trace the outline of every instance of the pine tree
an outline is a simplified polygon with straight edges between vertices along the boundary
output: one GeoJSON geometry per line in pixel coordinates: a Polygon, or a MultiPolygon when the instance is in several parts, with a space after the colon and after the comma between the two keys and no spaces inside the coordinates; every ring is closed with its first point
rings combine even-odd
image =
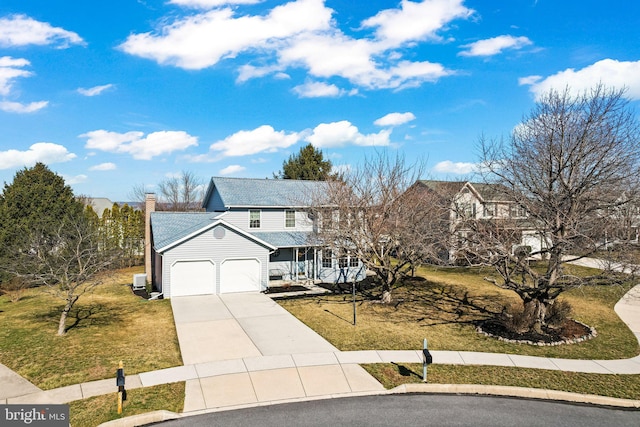
{"type": "Polygon", "coordinates": [[[280,179],[320,180],[325,180],[331,176],[332,164],[329,160],[324,160],[323,153],[315,148],[311,143],[300,149],[299,154],[291,155],[287,161],[283,162],[283,167],[277,176],[280,179]]]}

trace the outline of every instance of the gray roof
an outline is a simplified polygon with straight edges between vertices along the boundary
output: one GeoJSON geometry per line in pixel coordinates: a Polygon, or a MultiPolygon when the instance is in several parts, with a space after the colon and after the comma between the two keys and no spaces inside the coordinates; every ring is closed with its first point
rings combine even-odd
{"type": "Polygon", "coordinates": [[[158,249],[163,248],[215,222],[220,213],[204,212],[154,212],[150,214],[154,241],[154,246],[158,249]]]}
{"type": "Polygon", "coordinates": [[[314,246],[314,242],[317,244],[312,232],[252,232],[251,234],[259,239],[279,248],[292,247],[301,247],[314,246]]]}
{"type": "Polygon", "coordinates": [[[314,196],[325,193],[327,184],[323,181],[291,180],[283,179],[254,179],[242,178],[212,177],[205,201],[209,198],[214,186],[226,207],[299,207],[310,206],[314,196]]]}
{"type": "Polygon", "coordinates": [[[91,206],[96,213],[101,219],[105,209],[112,209],[114,203],[108,198],[97,197],[95,198],[87,198],[85,203],[91,206]]]}

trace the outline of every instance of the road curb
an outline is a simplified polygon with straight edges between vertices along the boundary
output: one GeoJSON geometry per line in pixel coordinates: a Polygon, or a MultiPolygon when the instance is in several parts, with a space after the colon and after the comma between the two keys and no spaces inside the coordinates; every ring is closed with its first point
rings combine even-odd
{"type": "Polygon", "coordinates": [[[153,423],[181,418],[181,415],[177,413],[165,410],[159,410],[157,411],[149,412],[125,417],[100,424],[98,427],[132,427],[141,426],[153,423]]]}
{"type": "Polygon", "coordinates": [[[418,393],[480,395],[514,397],[588,404],[621,408],[640,409],[640,400],[633,400],[586,394],[575,393],[562,391],[510,386],[498,386],[463,384],[423,384],[414,383],[410,384],[404,384],[389,390],[389,394],[418,393]]]}

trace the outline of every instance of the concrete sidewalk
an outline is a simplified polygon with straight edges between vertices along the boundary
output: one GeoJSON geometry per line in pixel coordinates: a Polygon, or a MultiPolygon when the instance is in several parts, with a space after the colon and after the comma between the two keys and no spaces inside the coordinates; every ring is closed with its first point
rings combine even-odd
{"type": "MultiPolygon", "coordinates": [[[[345,396],[359,394],[382,393],[383,387],[364,371],[358,364],[387,362],[402,363],[421,363],[421,354],[420,350],[394,351],[329,351],[251,356],[234,359],[203,362],[156,371],[127,376],[127,388],[131,389],[186,380],[188,394],[195,397],[185,403],[185,412],[240,406],[246,404],[258,404],[323,396],[345,396]]],[[[640,374],[640,356],[622,360],[577,360],[475,352],[443,351],[431,351],[435,364],[512,366],[563,371],[612,374],[640,374]]],[[[116,391],[114,378],[44,391],[39,391],[23,396],[0,399],[0,403],[63,403],[116,391]]],[[[616,304],[615,310],[640,340],[640,284],[631,290],[616,304]]]]}
{"type": "Polygon", "coordinates": [[[0,404],[4,400],[15,397],[39,392],[42,390],[21,376],[4,365],[0,364],[0,404]]]}

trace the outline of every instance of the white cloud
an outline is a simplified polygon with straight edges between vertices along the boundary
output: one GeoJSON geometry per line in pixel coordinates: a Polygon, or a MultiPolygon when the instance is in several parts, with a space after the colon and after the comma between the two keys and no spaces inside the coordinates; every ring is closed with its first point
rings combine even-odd
{"type": "Polygon", "coordinates": [[[106,90],[110,89],[111,88],[115,86],[112,84],[104,84],[106,85],[93,86],[95,87],[87,88],[79,88],[78,87],[77,92],[85,96],[89,96],[90,97],[94,96],[99,95],[106,90]]]}
{"type": "Polygon", "coordinates": [[[86,181],[88,177],[83,174],[79,174],[81,175],[71,176],[63,176],[64,180],[66,184],[71,185],[78,184],[86,181]]]}
{"type": "Polygon", "coordinates": [[[96,165],[93,166],[88,169],[91,171],[108,171],[117,169],[117,167],[115,163],[107,162],[108,163],[103,163],[96,165]]]}
{"type": "Polygon", "coordinates": [[[127,153],[136,159],[149,160],[157,156],[170,154],[176,151],[182,151],[189,147],[198,145],[197,141],[197,137],[192,136],[183,131],[161,131],[151,133],[144,137],[144,132],[132,131],[125,133],[120,133],[101,130],[96,130],[80,135],[83,138],[88,138],[84,148],[117,153],[127,153]]]}
{"type": "Polygon", "coordinates": [[[291,90],[301,98],[326,97],[338,97],[344,94],[344,91],[340,89],[334,84],[329,84],[322,82],[306,82],[306,83],[296,86],[291,90]]]}
{"type": "Polygon", "coordinates": [[[503,35],[492,38],[483,40],[461,46],[468,49],[459,53],[460,56],[491,56],[499,54],[506,49],[520,49],[526,46],[533,44],[529,38],[523,36],[517,37],[509,35],[503,35]]]}
{"type": "Polygon", "coordinates": [[[48,101],[42,101],[32,102],[27,104],[23,104],[18,102],[6,101],[0,101],[0,110],[7,112],[14,113],[32,113],[40,110],[44,108],[48,105],[48,101]]]}
{"type": "Polygon", "coordinates": [[[520,78],[520,84],[529,84],[531,92],[538,98],[552,89],[561,90],[568,88],[576,94],[583,92],[601,83],[606,86],[621,89],[625,86],[628,90],[626,95],[631,99],[640,100],[640,61],[620,61],[612,59],[605,59],[578,70],[571,68],[542,79],[532,76],[520,78]]]}
{"type": "Polygon", "coordinates": [[[543,79],[543,77],[538,75],[531,75],[533,76],[522,77],[518,79],[518,84],[521,85],[532,85],[538,82],[543,79]]]}
{"type": "Polygon", "coordinates": [[[304,139],[311,143],[317,148],[340,147],[349,144],[364,146],[386,146],[390,144],[390,138],[391,130],[383,130],[379,132],[366,135],[360,133],[357,127],[345,120],[343,121],[328,123],[322,123],[315,127],[310,135],[304,139]]]}
{"type": "Polygon", "coordinates": [[[479,165],[475,163],[463,162],[454,162],[447,160],[438,163],[434,166],[433,171],[441,173],[462,174],[468,174],[476,172],[479,170],[479,165]]]}
{"type": "Polygon", "coordinates": [[[331,17],[331,9],[325,8],[323,0],[297,0],[275,7],[265,16],[235,16],[235,12],[230,8],[218,9],[180,19],[160,29],[157,34],[147,33],[130,35],[120,48],[130,54],[152,59],[161,64],[169,64],[188,69],[200,69],[212,66],[224,58],[233,57],[242,51],[263,48],[273,41],[285,39],[303,32],[321,30],[329,28],[331,17]]]}
{"type": "Polygon", "coordinates": [[[390,113],[374,121],[374,124],[378,126],[396,126],[404,124],[415,119],[416,118],[414,114],[410,112],[403,113],[393,112],[395,113],[390,113]]]}
{"type": "Polygon", "coordinates": [[[14,46],[39,45],[46,45],[55,44],[60,48],[64,48],[68,47],[72,44],[84,44],[83,40],[77,33],[60,28],[51,26],[49,23],[37,21],[25,15],[18,14],[0,18],[0,46],[10,47],[14,46]]]}
{"type": "Polygon", "coordinates": [[[463,5],[463,0],[425,0],[421,2],[402,0],[400,9],[387,9],[368,19],[361,24],[365,27],[375,27],[376,36],[381,40],[391,42],[394,46],[410,41],[430,39],[440,39],[436,32],[446,26],[450,22],[456,19],[466,19],[472,16],[475,12],[463,5]]]}
{"type": "Polygon", "coordinates": [[[38,162],[48,164],[66,162],[74,159],[76,155],[69,152],[64,146],[52,143],[42,142],[31,145],[27,151],[21,151],[13,149],[5,151],[0,151],[0,170],[5,169],[10,169],[25,166],[31,166],[38,162]]]}
{"type": "MultiPolygon", "coordinates": [[[[273,74],[276,78],[289,77],[286,71],[288,67],[305,68],[316,80],[340,77],[348,80],[351,84],[369,89],[396,89],[420,85],[425,82],[432,82],[455,73],[440,64],[424,61],[414,62],[403,60],[400,48],[413,47],[416,42],[430,39],[440,40],[437,32],[446,28],[453,19],[468,19],[474,11],[463,6],[463,0],[425,0],[421,2],[402,1],[399,8],[385,10],[364,21],[360,29],[374,29],[375,37],[366,35],[359,39],[345,35],[332,17],[333,10],[325,6],[324,0],[293,0],[276,7],[263,15],[243,14],[237,7],[224,6],[233,3],[220,0],[174,0],[174,3],[215,9],[203,11],[187,16],[164,21],[155,31],[130,35],[120,48],[130,54],[186,69],[200,69],[210,67],[225,59],[235,58],[240,54],[262,65],[239,64],[237,83],[273,74]]],[[[324,88],[301,85],[295,90],[306,95],[317,93],[314,89],[331,89],[330,96],[335,96],[336,91],[328,82],[324,88]]],[[[358,93],[357,89],[351,89],[348,94],[358,93]]]]}
{"type": "Polygon", "coordinates": [[[241,172],[247,169],[246,168],[242,166],[238,165],[231,165],[227,167],[220,170],[219,173],[221,175],[229,175],[240,172],[241,172]]]}
{"type": "Polygon", "coordinates": [[[293,145],[299,141],[300,135],[296,132],[287,134],[283,131],[275,131],[274,128],[268,125],[263,125],[253,130],[247,131],[240,131],[210,145],[210,151],[219,152],[224,157],[251,155],[262,152],[275,152],[281,149],[289,147],[293,145]]]}
{"type": "Polygon", "coordinates": [[[9,56],[0,57],[0,95],[8,95],[11,91],[14,79],[21,77],[28,77],[32,75],[32,72],[22,69],[22,68],[31,64],[28,60],[21,58],[13,58],[9,56]]]}

